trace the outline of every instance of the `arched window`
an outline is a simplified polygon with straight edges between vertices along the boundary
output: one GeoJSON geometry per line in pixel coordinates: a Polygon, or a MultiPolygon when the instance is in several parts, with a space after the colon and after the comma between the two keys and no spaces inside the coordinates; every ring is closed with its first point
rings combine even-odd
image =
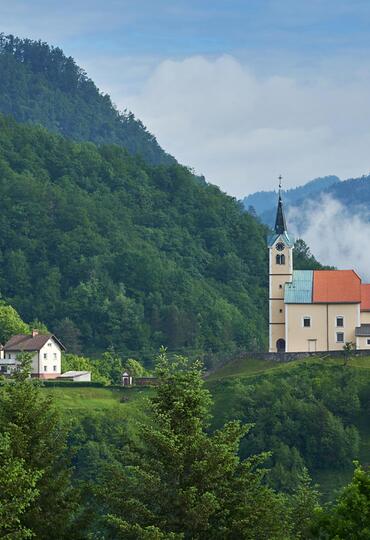
{"type": "Polygon", "coordinates": [[[283,254],[277,254],[276,257],[276,264],[279,265],[285,265],[285,255],[283,254]]]}
{"type": "Polygon", "coordinates": [[[283,253],[281,256],[281,264],[284,265],[285,265],[285,256],[283,253]]]}

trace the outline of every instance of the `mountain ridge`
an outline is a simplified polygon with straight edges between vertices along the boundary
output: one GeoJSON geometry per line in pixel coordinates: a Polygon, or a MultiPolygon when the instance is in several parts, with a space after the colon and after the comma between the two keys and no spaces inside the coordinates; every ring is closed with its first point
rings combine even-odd
{"type": "Polygon", "coordinates": [[[101,93],[92,80],[87,76],[86,72],[77,65],[72,57],[66,57],[60,47],[52,47],[40,40],[21,39],[12,35],[0,33],[0,113],[14,117],[18,122],[44,125],[48,130],[78,141],[89,141],[99,144],[117,144],[126,148],[130,154],[140,154],[149,164],[175,164],[176,160],[162,149],[156,139],[130,111],[119,112],[113,104],[108,94],[101,93]]]}

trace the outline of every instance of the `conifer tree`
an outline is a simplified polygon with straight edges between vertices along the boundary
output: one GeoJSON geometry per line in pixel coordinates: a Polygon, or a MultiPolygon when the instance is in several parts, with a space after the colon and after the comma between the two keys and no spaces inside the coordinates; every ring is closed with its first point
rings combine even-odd
{"type": "Polygon", "coordinates": [[[365,469],[356,461],[354,466],[356,466],[352,480],[342,491],[334,505],[330,505],[325,509],[319,509],[317,523],[314,529],[314,538],[326,540],[326,539],[343,540],[368,540],[370,537],[370,471],[365,469]]]}
{"type": "Polygon", "coordinates": [[[38,492],[35,486],[37,481],[41,477],[41,472],[30,471],[25,468],[24,460],[13,457],[9,437],[7,434],[0,434],[0,538],[5,538],[11,540],[22,540],[31,536],[31,530],[21,525],[21,520],[23,515],[29,507],[32,502],[37,498],[38,492]]]}
{"type": "Polygon", "coordinates": [[[50,398],[41,391],[39,383],[30,378],[31,354],[23,354],[20,359],[21,365],[15,373],[15,380],[3,386],[0,393],[0,434],[7,434],[11,456],[29,472],[29,482],[38,477],[35,486],[38,493],[37,497],[30,497],[28,507],[19,518],[20,528],[30,529],[38,540],[61,540],[65,538],[73,538],[70,528],[77,507],[74,492],[71,485],[66,448],[66,431],[50,398]]]}
{"type": "Polygon", "coordinates": [[[283,499],[261,483],[263,475],[260,466],[266,455],[253,456],[243,461],[238,457],[239,440],[248,433],[250,426],[242,426],[237,422],[231,422],[212,434],[208,433],[211,402],[210,394],[204,387],[202,365],[197,362],[191,364],[181,357],[170,363],[163,352],[159,358],[156,372],[160,382],[156,395],[150,402],[151,417],[149,423],[141,428],[141,439],[138,445],[119,457],[117,462],[110,467],[106,484],[99,497],[99,501],[103,506],[108,527],[106,538],[139,539],[234,539],[257,540],[286,539],[288,527],[283,499]]]}

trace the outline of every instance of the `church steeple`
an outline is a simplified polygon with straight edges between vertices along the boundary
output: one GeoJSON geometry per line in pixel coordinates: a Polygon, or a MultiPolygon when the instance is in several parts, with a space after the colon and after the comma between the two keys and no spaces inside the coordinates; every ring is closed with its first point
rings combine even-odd
{"type": "Polygon", "coordinates": [[[281,195],[281,183],[282,177],[280,174],[279,179],[279,194],[277,211],[274,230],[276,234],[282,234],[287,231],[285,217],[284,213],[282,200],[281,195]]]}
{"type": "Polygon", "coordinates": [[[285,313],[285,284],[292,282],[293,270],[293,251],[294,243],[292,238],[288,235],[284,213],[283,204],[281,194],[281,183],[282,177],[279,175],[279,185],[278,204],[274,231],[268,242],[269,252],[269,348],[270,352],[282,352],[288,350],[289,345],[287,341],[285,313]]]}

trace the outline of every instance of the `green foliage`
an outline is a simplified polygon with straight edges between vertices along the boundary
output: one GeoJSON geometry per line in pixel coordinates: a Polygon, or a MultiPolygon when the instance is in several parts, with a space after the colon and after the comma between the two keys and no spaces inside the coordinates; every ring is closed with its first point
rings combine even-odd
{"type": "Polygon", "coordinates": [[[19,458],[14,457],[11,446],[10,438],[8,434],[0,433],[0,537],[10,540],[19,540],[31,538],[32,534],[31,530],[21,524],[22,517],[33,501],[38,497],[39,493],[35,486],[41,475],[38,471],[26,469],[24,460],[19,458]]]}
{"type": "Polygon", "coordinates": [[[312,539],[312,526],[315,513],[321,510],[319,503],[320,494],[316,488],[312,486],[311,479],[306,468],[303,468],[302,473],[298,476],[299,482],[297,488],[294,493],[290,496],[289,501],[290,516],[292,524],[292,535],[295,540],[312,539]]]}
{"type": "Polygon", "coordinates": [[[132,113],[125,111],[121,113],[117,111],[108,95],[100,93],[93,82],[71,57],[67,58],[59,48],[50,47],[47,43],[33,41],[0,34],[0,111],[7,115],[12,115],[18,122],[29,122],[42,125],[51,131],[59,133],[69,138],[94,142],[99,144],[112,143],[124,146],[131,154],[139,154],[148,162],[154,164],[170,164],[176,161],[161,149],[155,138],[132,113]]]}
{"type": "Polygon", "coordinates": [[[346,342],[343,346],[344,365],[347,365],[352,356],[353,352],[356,348],[355,344],[352,342],[346,342]]]}
{"type": "Polygon", "coordinates": [[[324,266],[319,263],[312,254],[309,248],[303,239],[297,239],[294,245],[294,269],[310,270],[331,269],[334,268],[329,266],[324,266]]]}
{"type": "Polygon", "coordinates": [[[132,377],[142,377],[148,374],[144,367],[142,365],[139,361],[131,358],[129,358],[125,363],[124,369],[125,368],[129,372],[132,377]]]}
{"type": "Polygon", "coordinates": [[[268,480],[274,488],[290,492],[297,486],[297,480],[306,465],[311,472],[322,470],[342,469],[350,466],[352,460],[358,456],[360,443],[359,433],[355,424],[360,414],[366,419],[369,413],[367,392],[369,381],[365,373],[351,371],[340,365],[327,367],[322,363],[303,365],[294,370],[277,371],[269,376],[254,377],[247,379],[234,378],[223,380],[212,386],[216,401],[215,418],[216,427],[226,420],[237,418],[247,424],[252,421],[255,425],[249,437],[243,440],[241,446],[242,457],[271,449],[272,455],[268,462],[271,472],[268,480]]]}
{"type": "Polygon", "coordinates": [[[100,362],[91,360],[91,359],[84,356],[80,356],[73,354],[66,353],[62,355],[62,372],[71,371],[90,371],[92,375],[92,382],[98,382],[104,384],[110,384],[111,382],[110,378],[106,374],[105,372],[100,370],[100,362]]]}
{"type": "Polygon", "coordinates": [[[66,434],[61,425],[59,417],[49,398],[40,392],[39,385],[29,378],[30,355],[24,354],[21,360],[21,365],[16,374],[15,381],[0,388],[0,434],[7,434],[9,445],[9,451],[12,458],[20,463],[29,474],[30,488],[38,491],[37,498],[31,490],[29,501],[23,508],[23,512],[19,517],[19,527],[31,530],[37,538],[46,540],[70,538],[78,538],[78,535],[72,536],[70,528],[75,509],[75,498],[70,481],[70,473],[66,458],[66,434]]]}
{"type": "Polygon", "coordinates": [[[352,481],[349,485],[345,487],[334,505],[329,506],[328,508],[319,510],[317,514],[317,522],[314,528],[315,538],[326,540],[367,540],[370,536],[370,471],[363,469],[357,462],[352,481]]]}
{"type": "Polygon", "coordinates": [[[250,426],[242,426],[237,422],[230,422],[212,434],[207,431],[211,401],[210,395],[204,387],[201,365],[196,362],[191,364],[181,357],[170,363],[164,353],[159,358],[156,373],[160,381],[156,396],[150,401],[151,419],[149,425],[142,426],[140,443],[130,451],[118,454],[116,462],[110,467],[106,485],[98,497],[105,502],[108,529],[106,538],[153,538],[272,539],[286,539],[287,521],[283,500],[267,487],[263,486],[260,465],[265,456],[254,456],[241,461],[237,454],[240,441],[248,432],[250,426]]]}
{"type": "Polygon", "coordinates": [[[11,306],[0,300],[0,343],[5,343],[12,335],[20,333],[30,333],[30,326],[23,321],[15,309],[11,306]]]}

